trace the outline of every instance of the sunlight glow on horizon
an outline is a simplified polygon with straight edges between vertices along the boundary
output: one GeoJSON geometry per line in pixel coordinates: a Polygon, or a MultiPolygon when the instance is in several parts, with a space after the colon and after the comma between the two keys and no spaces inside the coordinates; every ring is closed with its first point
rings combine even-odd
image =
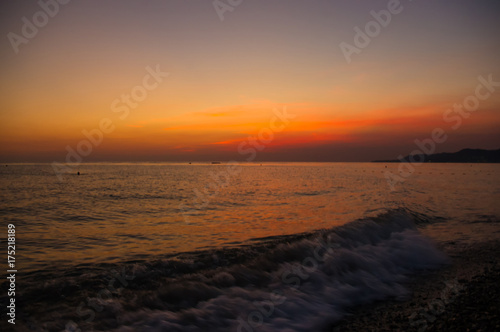
{"type": "MultiPolygon", "coordinates": [[[[371,19],[370,11],[385,9],[388,1],[371,1],[328,3],[318,0],[306,3],[294,0],[270,3],[258,0],[238,7],[221,23],[210,2],[198,4],[176,1],[152,1],[147,4],[110,1],[106,3],[95,1],[69,3],[15,55],[7,37],[0,54],[4,70],[0,83],[3,94],[0,120],[2,124],[0,156],[1,161],[43,161],[64,160],[67,145],[73,146],[83,139],[82,131],[96,129],[103,118],[111,119],[114,128],[86,160],[165,160],[236,159],[238,143],[267,126],[275,108],[286,106],[296,117],[274,139],[259,156],[265,159],[295,160],[364,160],[389,158],[410,152],[414,139],[426,137],[437,126],[449,131],[450,140],[437,148],[439,152],[469,147],[498,148],[500,117],[500,90],[481,103],[480,109],[467,118],[460,130],[454,131],[443,120],[443,112],[473,93],[479,76],[491,75],[500,82],[500,69],[497,62],[500,46],[496,33],[500,24],[493,13],[500,6],[489,0],[474,2],[446,0],[436,4],[402,2],[404,10],[348,64],[338,46],[341,41],[352,43],[355,26],[362,26],[371,19]],[[142,84],[148,66],[170,74],[122,118],[112,109],[113,102],[142,84]],[[303,154],[308,147],[314,152],[303,154]]],[[[23,15],[29,17],[39,9],[37,4],[11,3],[7,7],[10,13],[0,25],[5,33],[21,31],[23,15]]]]}

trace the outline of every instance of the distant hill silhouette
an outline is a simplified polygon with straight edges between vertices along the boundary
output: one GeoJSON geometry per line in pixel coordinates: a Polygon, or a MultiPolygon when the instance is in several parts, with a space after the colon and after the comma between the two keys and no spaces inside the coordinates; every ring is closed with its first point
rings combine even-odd
{"type": "MultiPolygon", "coordinates": [[[[471,149],[467,148],[454,153],[440,153],[428,155],[422,154],[420,156],[412,156],[413,161],[419,162],[423,160],[425,162],[450,163],[500,163],[500,149],[494,150],[475,149],[471,149]]],[[[372,162],[401,162],[401,160],[376,160],[372,162]]],[[[410,156],[406,156],[402,161],[410,162],[410,156]]]]}

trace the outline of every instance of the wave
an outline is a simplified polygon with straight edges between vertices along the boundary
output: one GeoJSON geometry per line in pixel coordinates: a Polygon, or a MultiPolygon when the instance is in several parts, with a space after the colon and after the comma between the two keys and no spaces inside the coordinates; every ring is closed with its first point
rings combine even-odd
{"type": "Polygon", "coordinates": [[[36,289],[36,296],[46,293],[61,292],[68,297],[78,283],[91,284],[97,293],[76,310],[72,309],[73,321],[84,330],[91,327],[95,330],[140,331],[317,331],[327,328],[347,314],[350,308],[389,298],[403,299],[410,295],[405,284],[414,272],[439,268],[449,260],[430,240],[419,233],[415,223],[425,222],[429,218],[403,210],[395,210],[376,217],[357,221],[332,229],[280,237],[270,237],[242,247],[199,252],[186,253],[150,262],[130,262],[124,265],[122,279],[127,280],[118,293],[108,290],[107,296],[98,296],[98,289],[107,289],[110,278],[105,271],[115,267],[103,267],[92,270],[81,267],[78,271],[83,271],[78,278],[68,276],[64,282],[46,282],[42,289],[36,289]]]}

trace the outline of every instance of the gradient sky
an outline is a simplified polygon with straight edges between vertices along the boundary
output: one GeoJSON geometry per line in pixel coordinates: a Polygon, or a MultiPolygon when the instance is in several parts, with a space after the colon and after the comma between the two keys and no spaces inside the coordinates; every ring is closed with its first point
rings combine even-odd
{"type": "Polygon", "coordinates": [[[0,50],[2,73],[0,77],[0,161],[5,162],[40,162],[65,161],[68,146],[74,149],[85,137],[81,131],[97,129],[102,118],[109,118],[115,127],[83,161],[153,161],[242,160],[247,157],[238,153],[238,144],[269,126],[274,110],[285,108],[296,117],[257,154],[256,161],[367,161],[407,155],[416,148],[413,140],[429,138],[433,128],[440,127],[448,134],[448,141],[437,145],[436,152],[453,152],[466,147],[491,149],[500,147],[500,87],[456,129],[442,119],[445,111],[474,92],[480,75],[500,81],[500,4],[497,0],[481,1],[401,1],[402,11],[363,49],[348,64],[339,46],[341,42],[353,44],[355,26],[362,28],[373,19],[369,12],[386,9],[389,1],[266,0],[244,0],[220,19],[211,1],[166,0],[162,1],[73,0],[63,6],[16,54],[7,35],[12,32],[22,36],[23,17],[30,19],[41,9],[37,2],[6,0],[0,6],[0,28],[4,35],[0,50]],[[111,109],[113,101],[143,82],[147,67],[157,66],[170,75],[123,119],[111,109]]]}

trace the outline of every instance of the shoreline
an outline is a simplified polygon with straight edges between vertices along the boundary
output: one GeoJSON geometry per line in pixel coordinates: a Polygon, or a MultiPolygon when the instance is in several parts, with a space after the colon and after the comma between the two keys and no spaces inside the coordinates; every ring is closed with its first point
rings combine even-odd
{"type": "MultiPolygon", "coordinates": [[[[391,298],[370,304],[346,308],[340,314],[347,312],[347,316],[335,323],[327,317],[328,313],[322,313],[329,322],[321,323],[320,329],[330,331],[410,331],[447,330],[450,325],[456,331],[465,326],[474,331],[480,329],[490,331],[498,330],[499,314],[495,307],[500,308],[500,304],[493,306],[490,300],[500,298],[500,289],[496,282],[500,277],[500,223],[496,221],[480,222],[469,222],[449,221],[427,224],[418,228],[419,232],[433,240],[426,245],[433,245],[448,256],[448,262],[437,270],[426,270],[408,276],[403,285],[409,291],[407,296],[398,301],[391,298]]],[[[24,309],[18,317],[20,330],[30,330],[37,327],[47,331],[61,331],[66,323],[81,318],[79,312],[88,315],[90,304],[85,304],[86,312],[77,311],[87,296],[95,296],[104,289],[114,274],[90,274],[84,279],[74,279],[70,273],[64,281],[41,280],[43,287],[30,289],[23,287],[25,292],[20,298],[26,301],[24,309]],[[30,317],[29,312],[37,314],[30,317]]],[[[182,261],[169,263],[168,267],[160,261],[149,269],[127,270],[124,276],[139,277],[133,282],[112,296],[120,307],[134,302],[134,296],[143,294],[142,298],[148,299],[162,289],[162,297],[156,302],[145,303],[165,303],[174,288],[164,287],[165,280],[176,280],[200,271],[202,286],[207,278],[206,269],[225,266],[243,283],[246,273],[236,275],[229,268],[241,263],[241,258],[252,259],[245,252],[222,252],[215,262],[213,255],[194,259],[205,267],[200,269],[182,261]]],[[[94,313],[100,319],[86,323],[82,318],[77,322],[83,330],[97,327],[103,330],[117,326],[119,314],[110,306],[104,311],[94,313]],[[114,316],[115,323],[107,325],[114,316]]],[[[198,296],[191,286],[200,280],[188,278],[186,282],[176,283],[198,296]]],[[[268,252],[268,244],[264,243],[260,248],[255,248],[254,254],[268,252]]],[[[212,284],[222,289],[232,286],[228,279],[229,284],[212,284]]],[[[298,234],[296,239],[302,239],[304,235],[298,234]]],[[[402,246],[406,247],[412,243],[405,242],[402,246]]],[[[420,260],[412,250],[414,259],[420,260]]],[[[170,307],[157,307],[166,310],[170,307]]],[[[132,308],[139,307],[133,304],[132,308]]]]}
{"type": "Polygon", "coordinates": [[[336,332],[345,331],[494,331],[500,331],[500,286],[497,281],[500,280],[500,240],[495,239],[473,244],[468,244],[461,249],[457,249],[457,243],[453,241],[437,245],[450,257],[451,263],[439,270],[420,274],[414,277],[407,286],[411,293],[410,297],[402,302],[391,299],[362,307],[355,308],[339,322],[335,323],[327,330],[336,332]]]}

